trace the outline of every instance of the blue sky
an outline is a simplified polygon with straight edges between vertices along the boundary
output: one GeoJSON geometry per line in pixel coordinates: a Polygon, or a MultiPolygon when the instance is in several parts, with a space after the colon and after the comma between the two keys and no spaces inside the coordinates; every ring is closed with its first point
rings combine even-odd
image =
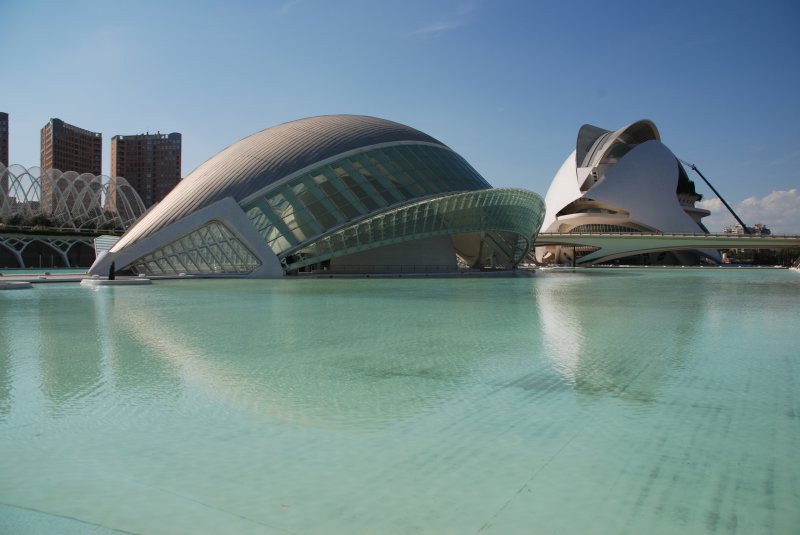
{"type": "MultiPolygon", "coordinates": [[[[11,162],[29,166],[39,165],[39,130],[52,116],[104,135],[104,172],[108,173],[112,135],[162,131],[183,133],[183,175],[223,148],[256,131],[294,119],[322,114],[351,113],[385,117],[427,132],[459,152],[495,186],[522,187],[544,195],[555,173],[573,148],[578,129],[585,122],[613,130],[644,117],[656,122],[665,144],[682,159],[695,163],[749,224],[763,222],[777,232],[800,233],[800,20],[800,1],[748,2],[546,2],[505,0],[441,1],[428,0],[148,1],[137,2],[0,0],[0,47],[5,77],[0,87],[0,110],[11,114],[11,162]]],[[[713,231],[733,221],[700,180],[696,181],[714,215],[707,220],[713,231]]]]}

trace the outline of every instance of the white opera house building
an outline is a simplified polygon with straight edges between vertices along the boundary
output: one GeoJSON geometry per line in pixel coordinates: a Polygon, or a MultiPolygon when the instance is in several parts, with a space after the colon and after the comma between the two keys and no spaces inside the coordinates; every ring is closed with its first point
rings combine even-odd
{"type": "MultiPolygon", "coordinates": [[[[700,220],[711,213],[695,205],[701,198],[678,158],[662,143],[657,127],[650,120],[640,120],[613,132],[591,125],[584,125],[579,131],[575,148],[558,171],[545,197],[546,211],[541,229],[541,233],[709,233],[700,220]]],[[[623,264],[654,265],[693,265],[719,262],[718,252],[711,250],[687,250],[637,254],[617,261],[623,264]]],[[[548,264],[572,264],[579,257],[590,253],[594,248],[551,245],[535,248],[537,262],[548,264]]]]}

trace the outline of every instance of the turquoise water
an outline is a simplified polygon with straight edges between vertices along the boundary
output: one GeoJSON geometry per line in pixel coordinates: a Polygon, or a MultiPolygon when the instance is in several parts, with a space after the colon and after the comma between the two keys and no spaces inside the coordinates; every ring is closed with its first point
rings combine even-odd
{"type": "Polygon", "coordinates": [[[604,533],[609,534],[796,533],[800,524],[800,320],[800,275],[786,270],[624,270],[551,273],[509,278],[216,281],[202,280],[156,281],[152,286],[87,288],[74,284],[51,284],[0,294],[0,533],[367,533],[604,533]]]}

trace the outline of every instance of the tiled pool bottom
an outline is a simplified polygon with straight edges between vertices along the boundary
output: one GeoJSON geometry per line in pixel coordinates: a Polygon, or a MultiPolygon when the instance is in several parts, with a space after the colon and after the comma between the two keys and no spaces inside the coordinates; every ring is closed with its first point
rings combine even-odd
{"type": "Polygon", "coordinates": [[[798,347],[800,276],[787,271],[677,270],[594,270],[506,279],[403,279],[248,281],[162,281],[148,287],[87,288],[69,283],[0,294],[0,533],[364,533],[676,533],[793,533],[800,527],[800,362],[798,347]]]}

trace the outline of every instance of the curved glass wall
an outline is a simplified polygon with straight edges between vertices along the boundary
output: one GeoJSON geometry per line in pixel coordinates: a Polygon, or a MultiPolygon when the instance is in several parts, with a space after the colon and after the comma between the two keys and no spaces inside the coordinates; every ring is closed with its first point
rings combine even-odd
{"type": "Polygon", "coordinates": [[[65,230],[102,231],[127,230],[146,211],[143,202],[131,185],[122,177],[111,177],[86,173],[82,174],[72,171],[62,172],[56,169],[44,171],[37,167],[27,169],[16,164],[7,168],[0,164],[0,217],[4,224],[16,226],[40,226],[65,230]]]}
{"type": "Polygon", "coordinates": [[[526,254],[530,248],[544,216],[544,203],[538,195],[523,190],[507,189],[492,189],[482,191],[451,194],[423,200],[396,208],[337,230],[312,243],[289,251],[285,259],[287,269],[293,270],[339,257],[387,245],[436,236],[478,232],[487,232],[484,241],[502,257],[500,263],[510,266],[516,265],[526,254]]]}
{"type": "Polygon", "coordinates": [[[461,157],[449,149],[423,144],[402,144],[367,151],[330,163],[280,185],[242,207],[270,248],[279,256],[333,229],[364,218],[377,211],[422,197],[456,191],[482,190],[490,188],[489,183],[461,157]]]}
{"type": "Polygon", "coordinates": [[[240,275],[249,273],[261,265],[255,255],[237,239],[225,225],[218,221],[213,221],[158,250],[138,260],[133,266],[134,272],[152,275],[176,275],[180,273],[195,275],[240,275]]]}

